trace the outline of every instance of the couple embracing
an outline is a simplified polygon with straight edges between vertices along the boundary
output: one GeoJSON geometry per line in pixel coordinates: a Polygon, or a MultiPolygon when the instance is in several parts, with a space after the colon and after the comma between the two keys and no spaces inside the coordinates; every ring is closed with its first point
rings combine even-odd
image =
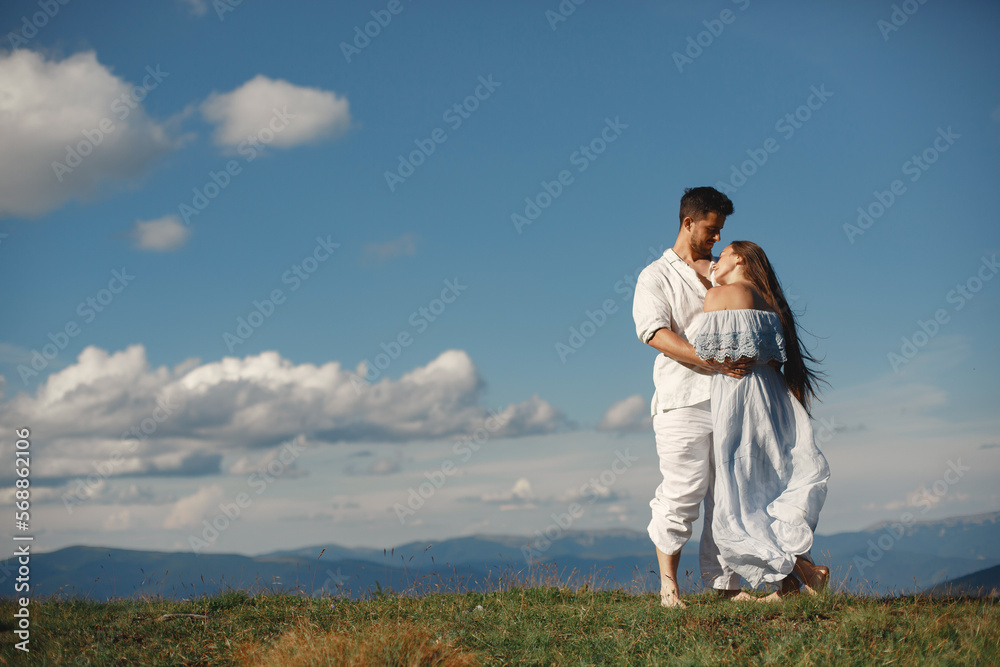
{"type": "Polygon", "coordinates": [[[653,514],[647,530],[656,548],[661,584],[661,605],[683,608],[677,577],[678,560],[704,500],[705,520],[700,546],[700,566],[704,584],[735,600],[777,600],[804,587],[811,594],[824,588],[829,577],[829,569],[812,563],[810,552],[820,510],[826,497],[829,467],[815,443],[808,410],[819,377],[806,363],[815,361],[801,344],[794,319],[770,263],[760,246],[747,241],[733,241],[716,258],[711,253],[734,206],[726,195],[710,187],[687,189],[680,203],[680,227],[675,244],[641,272],[636,285],[633,312],[638,338],[658,351],[654,366],[654,394],[651,406],[657,451],[663,480],[650,503],[653,514]],[[740,577],[756,588],[764,583],[778,584],[778,590],[764,598],[740,591],[740,577]]]}

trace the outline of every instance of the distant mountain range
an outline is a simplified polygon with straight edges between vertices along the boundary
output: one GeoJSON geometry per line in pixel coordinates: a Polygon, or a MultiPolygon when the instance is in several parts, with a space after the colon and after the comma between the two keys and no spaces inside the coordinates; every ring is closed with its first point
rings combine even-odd
{"type": "Polygon", "coordinates": [[[979,597],[990,597],[995,598],[1000,597],[1000,566],[995,566],[933,586],[925,592],[934,596],[954,596],[965,595],[979,597]]]}
{"type": "MultiPolygon", "coordinates": [[[[298,591],[311,595],[331,594],[357,598],[387,589],[410,593],[491,590],[512,581],[560,581],[579,584],[589,579],[597,586],[643,592],[659,588],[654,549],[645,532],[623,529],[564,532],[542,550],[535,548],[531,565],[524,556],[530,539],[523,536],[476,535],[434,542],[416,541],[390,549],[352,548],[329,544],[253,556],[144,551],[76,546],[31,557],[31,580],[34,597],[58,594],[97,600],[145,595],[184,599],[231,589],[298,591]]],[[[816,536],[812,553],[815,561],[831,566],[834,590],[881,595],[928,590],[941,595],[942,583],[950,581],[958,592],[987,594],[1000,583],[1000,516],[999,512],[908,525],[880,524],[862,531],[816,536]]],[[[696,542],[690,543],[680,558],[682,586],[688,591],[699,590],[696,542]]],[[[16,559],[0,562],[0,592],[9,598],[14,586],[4,584],[16,576],[16,559]]]]}

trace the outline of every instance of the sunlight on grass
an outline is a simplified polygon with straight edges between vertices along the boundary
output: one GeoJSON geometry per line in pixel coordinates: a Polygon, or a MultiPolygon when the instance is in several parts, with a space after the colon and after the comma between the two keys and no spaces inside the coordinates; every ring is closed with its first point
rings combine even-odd
{"type": "Polygon", "coordinates": [[[401,592],[378,588],[363,599],[310,596],[307,590],[279,591],[271,587],[252,592],[237,590],[180,601],[152,598],[92,602],[75,598],[51,598],[31,603],[32,652],[28,659],[14,648],[9,622],[15,608],[9,600],[0,600],[0,625],[7,625],[0,639],[0,664],[165,664],[260,667],[274,665],[360,665],[657,664],[1000,664],[1000,621],[995,598],[861,597],[827,591],[818,596],[795,595],[776,603],[726,601],[710,591],[684,597],[688,610],[664,609],[656,593],[608,588],[597,573],[560,582],[552,569],[493,573],[489,592],[455,592],[454,582],[429,581],[401,592]]]}

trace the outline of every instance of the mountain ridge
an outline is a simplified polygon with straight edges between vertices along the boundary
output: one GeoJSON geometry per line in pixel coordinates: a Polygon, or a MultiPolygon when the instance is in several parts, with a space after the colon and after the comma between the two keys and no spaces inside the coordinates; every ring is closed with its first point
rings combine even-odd
{"type": "MultiPolygon", "coordinates": [[[[100,599],[134,595],[155,595],[178,598],[236,588],[283,589],[358,597],[386,587],[399,591],[456,590],[463,586],[482,591],[509,574],[524,577],[546,571],[562,578],[591,574],[605,586],[652,591],[658,584],[656,556],[646,532],[623,527],[591,530],[566,530],[547,542],[531,536],[477,534],[441,540],[416,540],[385,549],[317,545],[250,555],[231,553],[160,552],[93,546],[74,546],[33,555],[32,566],[33,595],[93,596],[100,599]]],[[[831,567],[834,590],[871,593],[919,591],[1000,565],[1000,511],[912,523],[903,532],[890,521],[859,531],[816,536],[812,552],[814,559],[831,567]]],[[[699,590],[696,540],[681,555],[680,573],[686,592],[699,590]]],[[[13,577],[18,565],[13,558],[0,563],[0,582],[13,577]]]]}

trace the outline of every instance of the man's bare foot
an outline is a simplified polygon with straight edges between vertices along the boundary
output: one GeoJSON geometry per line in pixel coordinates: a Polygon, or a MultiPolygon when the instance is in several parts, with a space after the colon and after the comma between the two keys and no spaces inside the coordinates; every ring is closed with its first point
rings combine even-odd
{"type": "Polygon", "coordinates": [[[670,579],[661,582],[661,589],[660,594],[661,602],[661,606],[671,608],[686,609],[687,605],[683,603],[680,597],[680,592],[675,581],[670,579]]]}
{"type": "Polygon", "coordinates": [[[763,603],[781,602],[784,596],[777,591],[775,591],[768,595],[763,597],[755,598],[754,597],[755,601],[763,603]]]}
{"type": "Polygon", "coordinates": [[[740,602],[754,600],[757,598],[739,589],[730,590],[724,589],[719,589],[718,592],[720,598],[740,602]]]}
{"type": "Polygon", "coordinates": [[[666,554],[657,547],[656,551],[660,572],[661,589],[660,591],[662,607],[686,609],[688,607],[680,600],[680,592],[677,582],[677,570],[680,554],[666,554]]]}
{"type": "Polygon", "coordinates": [[[828,567],[815,565],[805,558],[797,557],[794,570],[795,574],[802,582],[805,588],[805,592],[811,595],[816,595],[825,588],[829,580],[830,571],[828,567]]]}
{"type": "Polygon", "coordinates": [[[661,593],[661,600],[660,605],[667,608],[688,609],[687,605],[683,602],[677,594],[673,592],[665,593],[661,593]]]}

